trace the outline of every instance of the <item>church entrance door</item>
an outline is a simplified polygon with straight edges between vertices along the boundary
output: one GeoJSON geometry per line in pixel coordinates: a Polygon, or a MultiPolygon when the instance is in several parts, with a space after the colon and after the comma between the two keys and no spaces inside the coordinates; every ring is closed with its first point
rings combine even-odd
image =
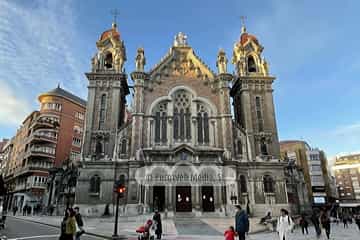
{"type": "Polygon", "coordinates": [[[215,211],[214,200],[214,194],[213,187],[211,186],[202,186],[201,190],[202,192],[202,207],[204,212],[213,212],[215,211]]]}
{"type": "Polygon", "coordinates": [[[191,187],[189,186],[177,186],[176,189],[176,211],[179,212],[190,212],[192,211],[191,192],[191,187]]]}
{"type": "Polygon", "coordinates": [[[153,191],[153,209],[154,211],[157,210],[160,212],[162,212],[164,211],[165,201],[165,186],[154,186],[153,191]]]}

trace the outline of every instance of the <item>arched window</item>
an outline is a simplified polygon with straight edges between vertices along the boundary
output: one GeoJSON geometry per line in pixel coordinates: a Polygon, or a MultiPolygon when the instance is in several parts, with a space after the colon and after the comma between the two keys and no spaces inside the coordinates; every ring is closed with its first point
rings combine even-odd
{"type": "Polygon", "coordinates": [[[99,176],[97,175],[95,175],[91,177],[90,182],[90,187],[89,192],[92,193],[100,193],[100,188],[101,180],[99,176]]]}
{"type": "Polygon", "coordinates": [[[268,155],[268,151],[266,141],[263,137],[263,139],[261,139],[260,143],[260,147],[261,155],[268,155]]]}
{"type": "Polygon", "coordinates": [[[191,138],[191,115],[190,108],[191,102],[189,94],[184,90],[180,90],[176,92],[174,99],[174,133],[173,131],[175,141],[189,141],[191,138]]]}
{"type": "Polygon", "coordinates": [[[240,189],[241,193],[245,193],[247,192],[247,188],[246,177],[244,175],[240,175],[240,189]]]}
{"type": "Polygon", "coordinates": [[[126,154],[127,146],[127,140],[125,139],[124,138],[121,142],[121,154],[126,154]]]}
{"type": "Polygon", "coordinates": [[[267,193],[274,193],[274,182],[273,178],[269,175],[265,175],[263,178],[264,192],[267,193]]]}
{"type": "Polygon", "coordinates": [[[247,64],[248,62],[248,72],[257,72],[255,61],[253,57],[254,56],[249,56],[248,59],[247,64]]]}
{"type": "Polygon", "coordinates": [[[209,138],[209,115],[206,108],[201,104],[197,104],[197,125],[198,139],[198,143],[201,144],[209,144],[210,139],[209,138]]]}
{"type": "Polygon", "coordinates": [[[106,94],[103,94],[101,97],[100,104],[99,121],[99,130],[105,129],[104,128],[106,112],[106,94]]]}
{"type": "Polygon", "coordinates": [[[256,114],[258,126],[258,131],[260,132],[264,130],[264,126],[262,110],[262,105],[261,98],[260,96],[256,96],[255,99],[255,104],[256,114]]]}
{"type": "Polygon", "coordinates": [[[155,142],[158,143],[166,143],[167,141],[167,104],[168,103],[164,102],[159,104],[158,105],[155,110],[155,142]]]}
{"type": "Polygon", "coordinates": [[[238,155],[242,155],[243,153],[242,144],[241,140],[238,140],[237,143],[237,151],[238,155]]]}
{"type": "Polygon", "coordinates": [[[102,141],[101,139],[97,139],[96,142],[95,149],[95,153],[97,157],[100,157],[103,153],[103,148],[102,141]]]}
{"type": "Polygon", "coordinates": [[[104,65],[106,69],[111,69],[113,66],[113,60],[112,55],[111,53],[107,53],[105,57],[104,65]]]}

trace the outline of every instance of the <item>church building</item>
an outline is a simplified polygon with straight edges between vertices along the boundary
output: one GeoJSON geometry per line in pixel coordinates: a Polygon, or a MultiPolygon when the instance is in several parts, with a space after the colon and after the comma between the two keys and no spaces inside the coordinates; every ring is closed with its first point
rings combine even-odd
{"type": "Polygon", "coordinates": [[[234,45],[231,62],[235,67],[235,74],[230,74],[227,70],[228,58],[223,50],[219,50],[216,60],[217,71],[210,69],[195,52],[188,42],[187,36],[181,32],[177,34],[168,53],[154,66],[148,71],[144,71],[145,59],[145,50],[139,47],[135,59],[136,67],[128,77],[124,70],[124,64],[126,60],[126,46],[115,23],[112,28],[102,33],[96,44],[97,51],[91,61],[92,69],[86,75],[88,79],[88,96],[82,158],[76,190],[76,203],[85,215],[102,215],[108,205],[111,210],[116,198],[113,192],[114,180],[123,180],[126,184],[126,195],[120,202],[123,215],[134,215],[148,213],[158,210],[170,217],[182,214],[193,216],[228,216],[234,213],[234,205],[240,204],[244,208],[249,209],[252,216],[263,216],[268,210],[278,214],[279,209],[288,207],[284,163],[280,161],[280,152],[273,99],[273,91],[272,84],[275,78],[269,74],[268,64],[262,56],[263,47],[255,36],[248,33],[243,25],[240,37],[234,45]],[[133,95],[130,112],[126,107],[126,97],[130,92],[128,81],[129,76],[133,81],[133,95]]]}

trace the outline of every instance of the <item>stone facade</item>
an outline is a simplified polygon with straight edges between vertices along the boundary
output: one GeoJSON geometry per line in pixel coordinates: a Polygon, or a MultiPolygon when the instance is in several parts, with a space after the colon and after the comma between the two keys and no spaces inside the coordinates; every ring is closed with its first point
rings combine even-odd
{"type": "Polygon", "coordinates": [[[145,50],[140,48],[135,59],[136,69],[130,76],[134,80],[131,118],[125,118],[125,97],[128,93],[127,76],[120,67],[116,67],[116,61],[122,63],[126,60],[125,46],[115,25],[113,28],[103,33],[97,43],[98,51],[92,62],[92,72],[86,74],[89,80],[89,91],[82,165],[77,187],[76,200],[85,215],[101,215],[104,211],[105,206],[114,203],[113,183],[115,179],[125,179],[127,188],[126,196],[122,201],[122,211],[129,216],[156,210],[164,211],[170,217],[182,212],[194,216],[210,215],[221,216],[233,214],[235,204],[242,204],[254,215],[263,215],[268,211],[277,211],[282,207],[288,207],[284,170],[284,163],[280,161],[279,147],[272,92],[272,84],[275,78],[269,75],[266,61],[261,58],[262,47],[256,38],[243,30],[240,40],[234,46],[233,61],[237,70],[235,74],[227,73],[227,58],[224,51],[220,50],[217,59],[217,73],[211,70],[195,53],[187,41],[186,35],[179,33],[168,53],[148,72],[144,72],[145,58],[145,50]],[[235,120],[232,114],[231,97],[234,101],[235,120]]]}

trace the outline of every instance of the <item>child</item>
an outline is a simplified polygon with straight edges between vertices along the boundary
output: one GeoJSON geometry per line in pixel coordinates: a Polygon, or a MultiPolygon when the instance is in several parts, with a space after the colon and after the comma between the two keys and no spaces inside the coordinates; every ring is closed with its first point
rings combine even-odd
{"type": "Polygon", "coordinates": [[[226,230],[224,234],[225,238],[225,240],[235,240],[235,236],[237,235],[235,231],[233,226],[230,226],[228,230],[226,230]]]}

